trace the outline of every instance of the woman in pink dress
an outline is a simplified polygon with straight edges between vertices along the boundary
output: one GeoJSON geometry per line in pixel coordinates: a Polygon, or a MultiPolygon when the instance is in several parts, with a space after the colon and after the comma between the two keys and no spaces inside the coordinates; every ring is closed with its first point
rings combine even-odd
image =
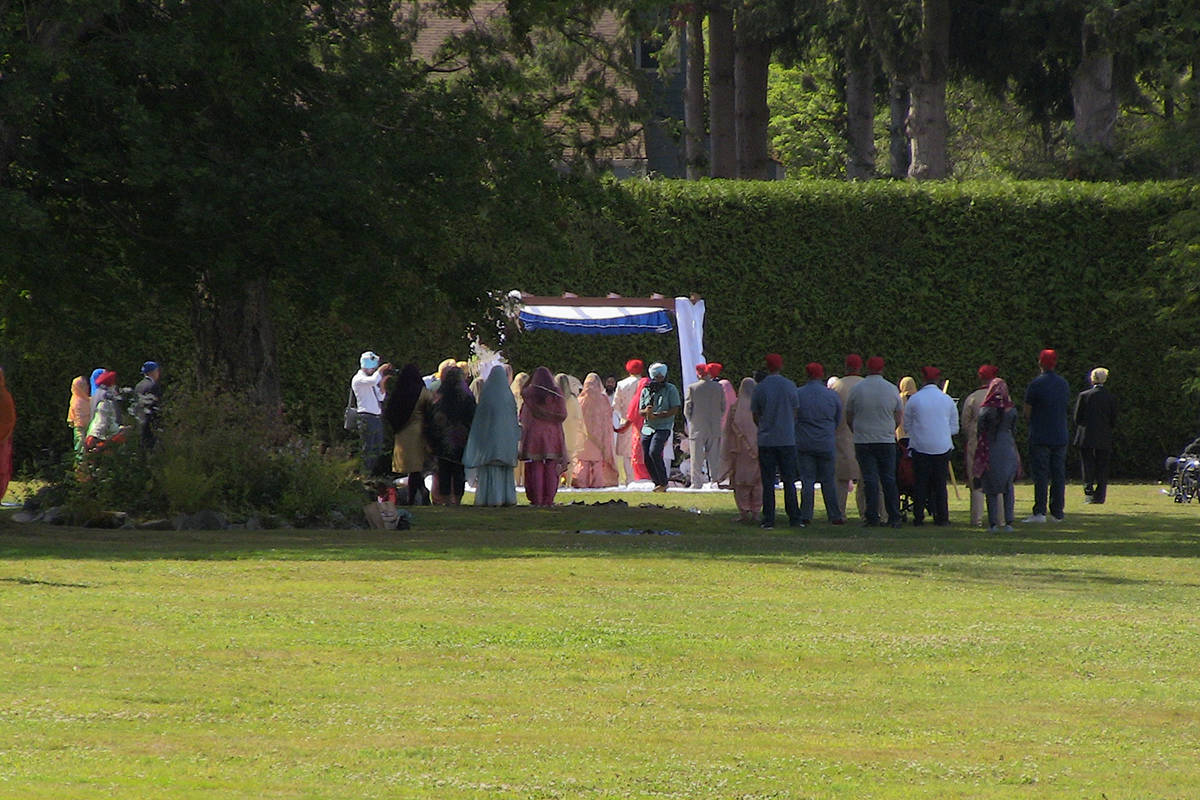
{"type": "Polygon", "coordinates": [[[640,399],[643,390],[649,382],[649,377],[642,376],[638,383],[629,406],[626,410],[625,418],[634,432],[634,445],[631,449],[631,459],[634,480],[651,480],[651,476],[646,466],[640,444],[641,430],[644,423],[644,419],[640,411],[640,399]]]}
{"type": "Polygon", "coordinates": [[[521,435],[518,457],[525,465],[525,491],[531,504],[537,506],[552,506],[558,487],[559,476],[568,460],[563,427],[567,414],[565,401],[551,372],[545,367],[538,367],[522,392],[522,405],[520,413],[521,435]]]}
{"type": "Polygon", "coordinates": [[[751,409],[751,399],[757,383],[751,378],[745,378],[742,382],[723,432],[721,445],[722,451],[719,484],[732,486],[740,522],[755,522],[762,508],[763,487],[758,460],[757,429],[751,409]]]}
{"type": "Polygon", "coordinates": [[[612,433],[612,408],[600,377],[595,372],[587,374],[579,397],[580,417],[577,449],[573,456],[572,486],[579,488],[599,488],[615,486],[618,481],[614,439],[612,433]]]}

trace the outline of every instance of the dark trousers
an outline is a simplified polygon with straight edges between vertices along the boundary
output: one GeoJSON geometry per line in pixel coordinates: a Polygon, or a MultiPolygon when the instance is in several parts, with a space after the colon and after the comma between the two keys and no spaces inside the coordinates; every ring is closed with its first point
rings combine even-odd
{"type": "Polygon", "coordinates": [[[921,453],[914,450],[912,454],[915,482],[913,494],[914,506],[914,522],[922,522],[927,505],[936,524],[948,524],[949,520],[947,484],[949,476],[949,459],[952,451],[940,454],[931,454],[921,453]]]}
{"type": "Polygon", "coordinates": [[[762,522],[766,525],[773,525],[775,518],[775,494],[774,485],[778,473],[783,485],[785,508],[790,523],[795,524],[801,521],[795,484],[797,478],[796,463],[796,451],[794,446],[769,447],[759,446],[760,471],[763,490],[763,505],[762,522]]]}
{"type": "Polygon", "coordinates": [[[859,444],[855,443],[855,453],[862,475],[862,484],[865,494],[865,518],[868,524],[876,524],[880,523],[879,510],[880,491],[882,493],[889,524],[899,524],[900,520],[898,488],[896,478],[897,449],[895,443],[859,444]]]}
{"type": "Polygon", "coordinates": [[[641,443],[645,465],[653,481],[656,486],[666,486],[668,482],[667,468],[663,460],[663,456],[666,444],[672,435],[672,429],[660,429],[649,435],[642,434],[641,443]]]}
{"type": "Polygon", "coordinates": [[[430,505],[430,497],[429,492],[424,483],[424,476],[422,472],[413,472],[408,474],[407,505],[430,505]]]}
{"type": "Polygon", "coordinates": [[[1106,496],[1111,450],[1085,447],[1080,447],[1080,453],[1085,495],[1091,496],[1093,503],[1105,503],[1106,496]]]}
{"type": "Polygon", "coordinates": [[[835,475],[835,452],[804,451],[797,449],[797,471],[801,482],[800,505],[800,518],[806,524],[813,519],[815,498],[814,483],[820,482],[827,517],[831,522],[841,518],[840,506],[835,475]]]}
{"type": "Polygon", "coordinates": [[[1049,505],[1049,514],[1056,518],[1063,517],[1065,502],[1066,464],[1066,446],[1030,445],[1030,470],[1034,483],[1034,504],[1032,514],[1037,515],[1045,515],[1049,505]]]}
{"type": "Polygon", "coordinates": [[[446,500],[453,498],[460,500],[465,490],[465,469],[462,463],[438,457],[437,465],[438,489],[440,494],[446,500]]]}

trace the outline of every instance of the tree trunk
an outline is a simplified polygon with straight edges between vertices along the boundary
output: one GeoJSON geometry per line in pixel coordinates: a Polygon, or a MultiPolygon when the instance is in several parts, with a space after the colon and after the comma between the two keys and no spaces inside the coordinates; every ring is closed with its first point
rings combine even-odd
{"type": "Polygon", "coordinates": [[[846,50],[846,90],[848,155],[846,168],[848,180],[869,180],[874,176],[876,157],[874,134],[875,107],[874,98],[874,65],[870,51],[852,40],[848,40],[846,50]]]}
{"type": "Polygon", "coordinates": [[[702,4],[693,5],[688,18],[685,111],[685,143],[686,177],[690,180],[696,180],[708,174],[708,154],[705,146],[704,93],[704,72],[705,62],[703,24],[705,15],[702,4]]]}
{"type": "Polygon", "coordinates": [[[744,39],[739,35],[735,55],[737,178],[749,180],[765,180],[769,178],[768,135],[769,112],[767,102],[767,91],[771,46],[766,42],[744,39]]]}
{"type": "Polygon", "coordinates": [[[268,411],[278,411],[281,400],[279,373],[276,360],[276,341],[270,314],[269,279],[261,276],[246,283],[234,286],[211,284],[202,281],[193,300],[193,325],[197,350],[196,371],[201,386],[247,392],[268,411]]]}
{"type": "Polygon", "coordinates": [[[949,0],[923,0],[920,56],[917,74],[909,81],[911,101],[908,119],[908,133],[912,141],[909,177],[917,180],[944,179],[950,174],[947,148],[948,125],[946,117],[946,84],[948,68],[950,17],[949,0]]]}
{"type": "Polygon", "coordinates": [[[900,179],[907,176],[910,164],[910,143],[906,130],[906,125],[910,104],[908,88],[901,80],[893,79],[890,86],[889,95],[890,118],[889,123],[889,171],[892,178],[900,179]]]}
{"type": "Polygon", "coordinates": [[[719,0],[710,7],[709,18],[710,119],[711,176],[715,178],[736,178],[737,169],[734,74],[734,36],[733,13],[727,4],[719,0]]]}
{"type": "Polygon", "coordinates": [[[1113,55],[1111,51],[1101,50],[1093,53],[1085,52],[1079,66],[1074,73],[1072,81],[1072,94],[1074,113],[1074,137],[1077,145],[1086,148],[1098,148],[1111,152],[1114,146],[1114,131],[1118,113],[1118,106],[1113,75],[1113,55]]]}

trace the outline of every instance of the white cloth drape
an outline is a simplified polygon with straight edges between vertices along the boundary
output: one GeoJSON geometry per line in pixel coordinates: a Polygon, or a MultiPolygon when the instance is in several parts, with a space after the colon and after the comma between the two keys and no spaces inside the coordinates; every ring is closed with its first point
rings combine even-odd
{"type": "Polygon", "coordinates": [[[682,374],[680,380],[684,389],[694,378],[694,368],[696,364],[705,363],[703,348],[703,327],[705,312],[705,303],[702,299],[694,303],[687,297],[675,297],[675,308],[678,331],[682,374]]]}

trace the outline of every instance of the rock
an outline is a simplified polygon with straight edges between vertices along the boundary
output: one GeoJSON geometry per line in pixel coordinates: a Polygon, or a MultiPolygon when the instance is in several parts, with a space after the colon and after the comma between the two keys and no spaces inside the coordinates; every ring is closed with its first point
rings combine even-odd
{"type": "Polygon", "coordinates": [[[41,521],[43,517],[43,513],[35,511],[23,510],[14,513],[11,518],[14,522],[21,523],[29,523],[41,521]]]}
{"type": "Polygon", "coordinates": [[[66,511],[63,506],[54,506],[46,510],[42,516],[42,521],[47,524],[56,525],[64,525],[68,523],[69,519],[66,511]]]}
{"type": "Polygon", "coordinates": [[[111,529],[116,529],[124,527],[128,520],[128,515],[124,512],[99,511],[93,514],[84,520],[82,526],[88,528],[111,529]]]}
{"type": "Polygon", "coordinates": [[[180,514],[173,521],[173,525],[176,530],[223,530],[228,529],[229,525],[227,518],[219,512],[205,509],[191,515],[180,514]]]}

